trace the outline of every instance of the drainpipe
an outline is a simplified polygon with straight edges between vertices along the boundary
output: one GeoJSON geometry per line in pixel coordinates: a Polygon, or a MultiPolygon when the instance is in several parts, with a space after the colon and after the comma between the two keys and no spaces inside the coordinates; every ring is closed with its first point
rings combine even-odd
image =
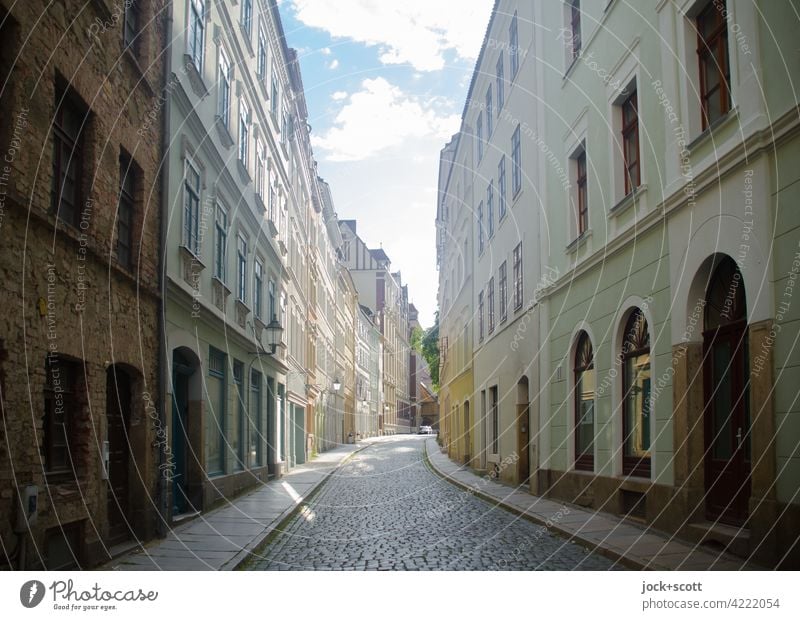
{"type": "MultiPolygon", "coordinates": [[[[172,71],[172,48],[170,43],[173,23],[171,0],[165,0],[165,25],[164,42],[161,52],[165,54],[165,60],[162,95],[165,99],[162,121],[161,193],[159,250],[161,259],[159,267],[159,287],[161,296],[159,320],[159,367],[160,371],[159,394],[159,421],[161,429],[167,429],[167,385],[169,381],[166,335],[166,295],[167,291],[166,262],[166,251],[168,216],[169,161],[170,147],[170,107],[171,99],[168,88],[172,71]]],[[[160,518],[157,524],[157,535],[162,538],[166,536],[169,516],[168,503],[168,478],[165,468],[167,464],[166,453],[167,446],[160,446],[159,451],[159,463],[157,489],[160,518]]],[[[170,433],[167,440],[171,440],[170,433]]]]}

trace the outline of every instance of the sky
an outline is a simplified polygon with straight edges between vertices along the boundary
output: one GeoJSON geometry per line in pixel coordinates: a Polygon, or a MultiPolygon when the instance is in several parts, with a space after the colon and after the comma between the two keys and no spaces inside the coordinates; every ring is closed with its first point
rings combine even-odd
{"type": "Polygon", "coordinates": [[[357,219],[359,234],[369,247],[383,247],[392,262],[393,271],[401,271],[404,284],[408,284],[410,299],[420,312],[420,322],[425,328],[433,324],[437,290],[435,224],[439,150],[457,132],[469,82],[490,16],[493,0],[406,0],[397,3],[384,0],[283,0],[279,5],[288,45],[298,50],[308,110],[314,152],[320,175],[330,184],[338,219],[357,219]]]}

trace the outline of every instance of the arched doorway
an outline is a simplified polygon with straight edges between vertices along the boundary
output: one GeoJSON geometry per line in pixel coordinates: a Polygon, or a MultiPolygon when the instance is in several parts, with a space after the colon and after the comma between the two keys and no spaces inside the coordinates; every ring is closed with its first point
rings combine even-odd
{"type": "Polygon", "coordinates": [[[750,377],[748,353],[748,326],[744,281],[735,261],[725,256],[714,269],[706,294],[704,333],[704,426],[706,510],[708,518],[740,526],[746,520],[751,489],[751,447],[749,399],[750,377]]]}
{"type": "Polygon", "coordinates": [[[107,459],[106,463],[107,493],[108,545],[114,545],[126,541],[132,536],[132,525],[127,518],[131,514],[130,503],[129,465],[131,452],[130,427],[132,404],[132,380],[129,374],[118,365],[112,365],[107,370],[106,394],[107,398],[106,414],[107,428],[107,459]]]}
{"type": "Polygon", "coordinates": [[[519,381],[517,385],[517,449],[519,458],[518,463],[518,483],[521,485],[527,484],[530,475],[529,446],[530,442],[529,389],[527,376],[523,376],[519,381]]]}
{"type": "Polygon", "coordinates": [[[195,511],[201,508],[199,484],[197,474],[202,454],[198,421],[202,419],[200,412],[199,375],[199,362],[193,352],[181,346],[173,351],[172,368],[172,407],[171,438],[170,473],[172,485],[172,512],[173,516],[195,511]]]}

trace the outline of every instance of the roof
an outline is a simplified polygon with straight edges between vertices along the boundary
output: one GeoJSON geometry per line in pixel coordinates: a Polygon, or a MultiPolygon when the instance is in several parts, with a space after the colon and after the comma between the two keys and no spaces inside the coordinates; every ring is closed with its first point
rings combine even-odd
{"type": "Polygon", "coordinates": [[[371,255],[375,260],[382,261],[388,261],[390,260],[388,256],[382,248],[375,249],[370,249],[369,251],[371,255]]]}

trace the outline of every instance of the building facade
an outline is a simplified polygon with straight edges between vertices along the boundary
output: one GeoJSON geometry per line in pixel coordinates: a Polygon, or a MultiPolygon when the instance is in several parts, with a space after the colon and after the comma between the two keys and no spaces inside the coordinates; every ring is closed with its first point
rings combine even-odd
{"type": "MultiPolygon", "coordinates": [[[[798,76],[798,64],[783,65],[781,53],[791,44],[783,5],[768,2],[687,0],[648,3],[632,14],[621,4],[572,1],[557,3],[497,2],[490,30],[498,65],[505,65],[506,103],[514,94],[513,75],[526,82],[529,105],[520,116],[500,117],[512,132],[512,161],[519,150],[522,183],[531,178],[538,197],[526,208],[542,211],[538,222],[519,219],[519,237],[533,236],[534,252],[522,254],[523,269],[539,273],[539,281],[523,282],[534,307],[525,337],[533,330],[542,344],[531,352],[528,384],[535,388],[530,421],[530,488],[553,498],[631,518],[698,543],[714,543],[768,566],[797,566],[800,525],[796,492],[800,475],[792,458],[796,402],[790,380],[799,360],[792,347],[800,322],[789,297],[798,271],[796,169],[800,114],[787,85],[798,76]]],[[[478,344],[492,332],[491,275],[489,287],[477,297],[478,344]]],[[[475,391],[494,379],[476,347],[475,391]]],[[[490,238],[486,192],[476,238],[480,249],[482,221],[490,238]]],[[[471,133],[477,140],[488,132],[485,118],[471,133]]],[[[478,273],[483,259],[479,248],[473,255],[478,273]]]]}
{"type": "Polygon", "coordinates": [[[41,3],[0,2],[0,107],[3,111],[0,136],[4,159],[0,181],[0,271],[4,284],[0,298],[7,311],[0,325],[0,399],[3,422],[0,427],[0,539],[11,568],[32,570],[86,567],[111,559],[119,545],[155,536],[165,478],[159,474],[164,423],[159,394],[159,313],[162,300],[159,279],[161,111],[154,104],[154,94],[163,87],[164,65],[159,53],[165,37],[160,1],[116,9],[109,2],[60,2],[45,11],[41,3]],[[111,23],[101,33],[97,23],[111,23]]]}
{"type": "Polygon", "coordinates": [[[309,452],[307,374],[309,349],[309,230],[319,205],[316,172],[310,149],[304,97],[296,53],[287,47],[275,2],[212,3],[202,0],[172,2],[173,43],[170,50],[171,71],[167,105],[170,137],[166,197],[169,220],[165,249],[168,288],[167,309],[168,406],[173,464],[173,480],[170,505],[173,516],[204,510],[221,500],[306,461],[309,452]]]}

